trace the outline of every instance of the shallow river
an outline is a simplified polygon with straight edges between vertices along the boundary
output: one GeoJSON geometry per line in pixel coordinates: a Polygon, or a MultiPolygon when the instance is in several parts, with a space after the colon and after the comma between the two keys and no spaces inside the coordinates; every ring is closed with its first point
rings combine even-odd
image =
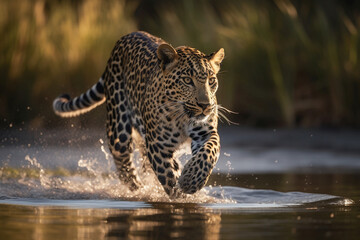
{"type": "MultiPolygon", "coordinates": [[[[33,131],[5,130],[0,132],[0,239],[206,239],[323,239],[360,239],[360,132],[352,131],[294,130],[253,130],[234,128],[221,128],[222,152],[218,163],[206,188],[196,194],[181,199],[169,200],[151,172],[140,172],[144,187],[132,193],[118,181],[111,158],[106,147],[103,131],[84,130],[54,131],[33,131]]],[[[183,164],[188,157],[188,150],[185,146],[179,154],[183,164]]],[[[141,160],[136,152],[137,163],[140,170],[141,160]]]]}

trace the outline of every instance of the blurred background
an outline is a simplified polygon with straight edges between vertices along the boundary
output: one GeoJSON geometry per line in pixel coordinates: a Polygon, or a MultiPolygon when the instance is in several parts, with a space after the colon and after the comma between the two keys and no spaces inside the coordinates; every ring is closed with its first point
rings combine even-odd
{"type": "Polygon", "coordinates": [[[72,126],[103,127],[105,122],[105,107],[100,108],[80,118],[61,120],[52,112],[52,100],[64,91],[74,97],[95,83],[103,72],[110,53],[116,41],[125,34],[139,30],[147,31],[166,40],[174,46],[189,45],[209,54],[223,47],[226,53],[219,76],[220,86],[218,93],[218,103],[238,113],[227,116],[242,126],[261,127],[306,127],[360,128],[360,1],[321,0],[317,1],[283,0],[258,1],[254,0],[197,0],[172,1],[162,0],[111,0],[107,1],[93,0],[72,1],[68,0],[0,0],[0,126],[4,128],[13,127],[47,128],[72,126]]]}

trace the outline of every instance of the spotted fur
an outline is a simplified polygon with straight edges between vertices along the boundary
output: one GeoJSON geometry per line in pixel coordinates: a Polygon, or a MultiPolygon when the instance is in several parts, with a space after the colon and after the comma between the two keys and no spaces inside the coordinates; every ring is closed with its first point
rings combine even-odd
{"type": "Polygon", "coordinates": [[[220,141],[217,130],[218,120],[218,108],[215,94],[218,86],[217,74],[224,55],[223,49],[209,55],[204,54],[194,48],[182,46],[175,49],[161,39],[144,32],[135,32],[121,38],[116,44],[100,81],[85,93],[71,100],[68,95],[63,95],[54,100],[53,108],[56,114],[63,117],[71,117],[85,112],[106,101],[107,117],[106,125],[109,148],[113,156],[121,180],[132,189],[138,189],[142,182],[138,179],[132,159],[133,145],[135,134],[139,137],[143,158],[148,161],[167,194],[174,196],[180,192],[191,194],[201,189],[206,183],[219,157],[220,141]],[[181,174],[178,160],[174,158],[174,152],[190,138],[192,156],[185,165],[181,174]]]}

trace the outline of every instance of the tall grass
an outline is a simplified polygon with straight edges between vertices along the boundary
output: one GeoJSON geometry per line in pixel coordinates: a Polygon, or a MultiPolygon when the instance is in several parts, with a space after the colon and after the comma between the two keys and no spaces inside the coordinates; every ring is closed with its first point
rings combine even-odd
{"type": "Polygon", "coordinates": [[[75,3],[71,1],[54,1],[36,0],[32,1],[6,0],[0,2],[0,31],[1,35],[0,42],[1,53],[0,62],[0,71],[2,78],[0,85],[0,117],[16,122],[30,120],[41,125],[53,116],[51,110],[51,99],[62,91],[78,94],[96,81],[102,72],[114,42],[122,35],[140,28],[161,37],[174,45],[191,45],[208,54],[224,46],[226,55],[219,78],[221,82],[218,97],[220,103],[239,113],[230,118],[244,124],[266,126],[272,125],[287,126],[321,126],[325,125],[338,126],[360,126],[360,66],[359,62],[360,46],[360,9],[352,8],[333,0],[310,2],[283,0],[264,1],[246,0],[206,1],[202,0],[166,1],[161,0],[139,1],[134,6],[133,1],[119,0],[104,1],[84,0],[75,3]],[[143,6],[151,7],[138,11],[143,6]],[[28,112],[27,105],[33,110],[28,112]]]}
{"type": "Polygon", "coordinates": [[[74,94],[78,94],[97,81],[105,67],[108,58],[115,42],[123,35],[137,29],[132,17],[134,7],[120,0],[101,1],[97,0],[85,0],[75,4],[70,1],[52,1],[36,0],[32,1],[12,0],[5,0],[0,2],[0,29],[1,33],[0,44],[1,52],[0,67],[1,79],[0,90],[1,94],[0,101],[1,117],[10,121],[19,122],[31,119],[35,125],[42,125],[52,116],[51,103],[53,98],[62,92],[68,92],[74,94]]]}
{"type": "Polygon", "coordinates": [[[156,29],[177,44],[185,43],[194,45],[207,52],[223,46],[227,56],[223,64],[224,74],[221,81],[220,98],[224,104],[241,113],[239,121],[261,125],[277,124],[287,126],[360,125],[360,111],[358,105],[360,101],[360,66],[358,56],[360,52],[360,40],[359,36],[360,24],[359,9],[349,9],[354,12],[351,19],[340,5],[333,1],[302,4],[297,2],[296,7],[291,0],[260,1],[223,1],[219,4],[213,0],[212,5],[205,1],[185,1],[172,8],[160,9],[159,13],[161,25],[156,29]]]}

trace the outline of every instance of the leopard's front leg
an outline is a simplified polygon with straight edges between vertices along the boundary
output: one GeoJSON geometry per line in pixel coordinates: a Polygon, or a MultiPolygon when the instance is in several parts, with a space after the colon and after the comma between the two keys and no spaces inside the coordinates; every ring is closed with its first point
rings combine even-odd
{"type": "Polygon", "coordinates": [[[152,168],[165,191],[170,197],[174,197],[178,196],[178,189],[175,188],[180,172],[180,168],[177,158],[176,160],[173,156],[175,149],[170,143],[165,143],[158,140],[154,141],[152,136],[148,135],[146,137],[146,142],[147,156],[152,168]]]}
{"type": "Polygon", "coordinates": [[[200,190],[206,184],[211,173],[218,159],[220,152],[220,139],[216,129],[211,126],[196,126],[190,129],[190,136],[192,140],[191,146],[192,152],[192,157],[185,165],[181,175],[179,179],[179,184],[181,191],[188,194],[192,194],[200,190]]]}

